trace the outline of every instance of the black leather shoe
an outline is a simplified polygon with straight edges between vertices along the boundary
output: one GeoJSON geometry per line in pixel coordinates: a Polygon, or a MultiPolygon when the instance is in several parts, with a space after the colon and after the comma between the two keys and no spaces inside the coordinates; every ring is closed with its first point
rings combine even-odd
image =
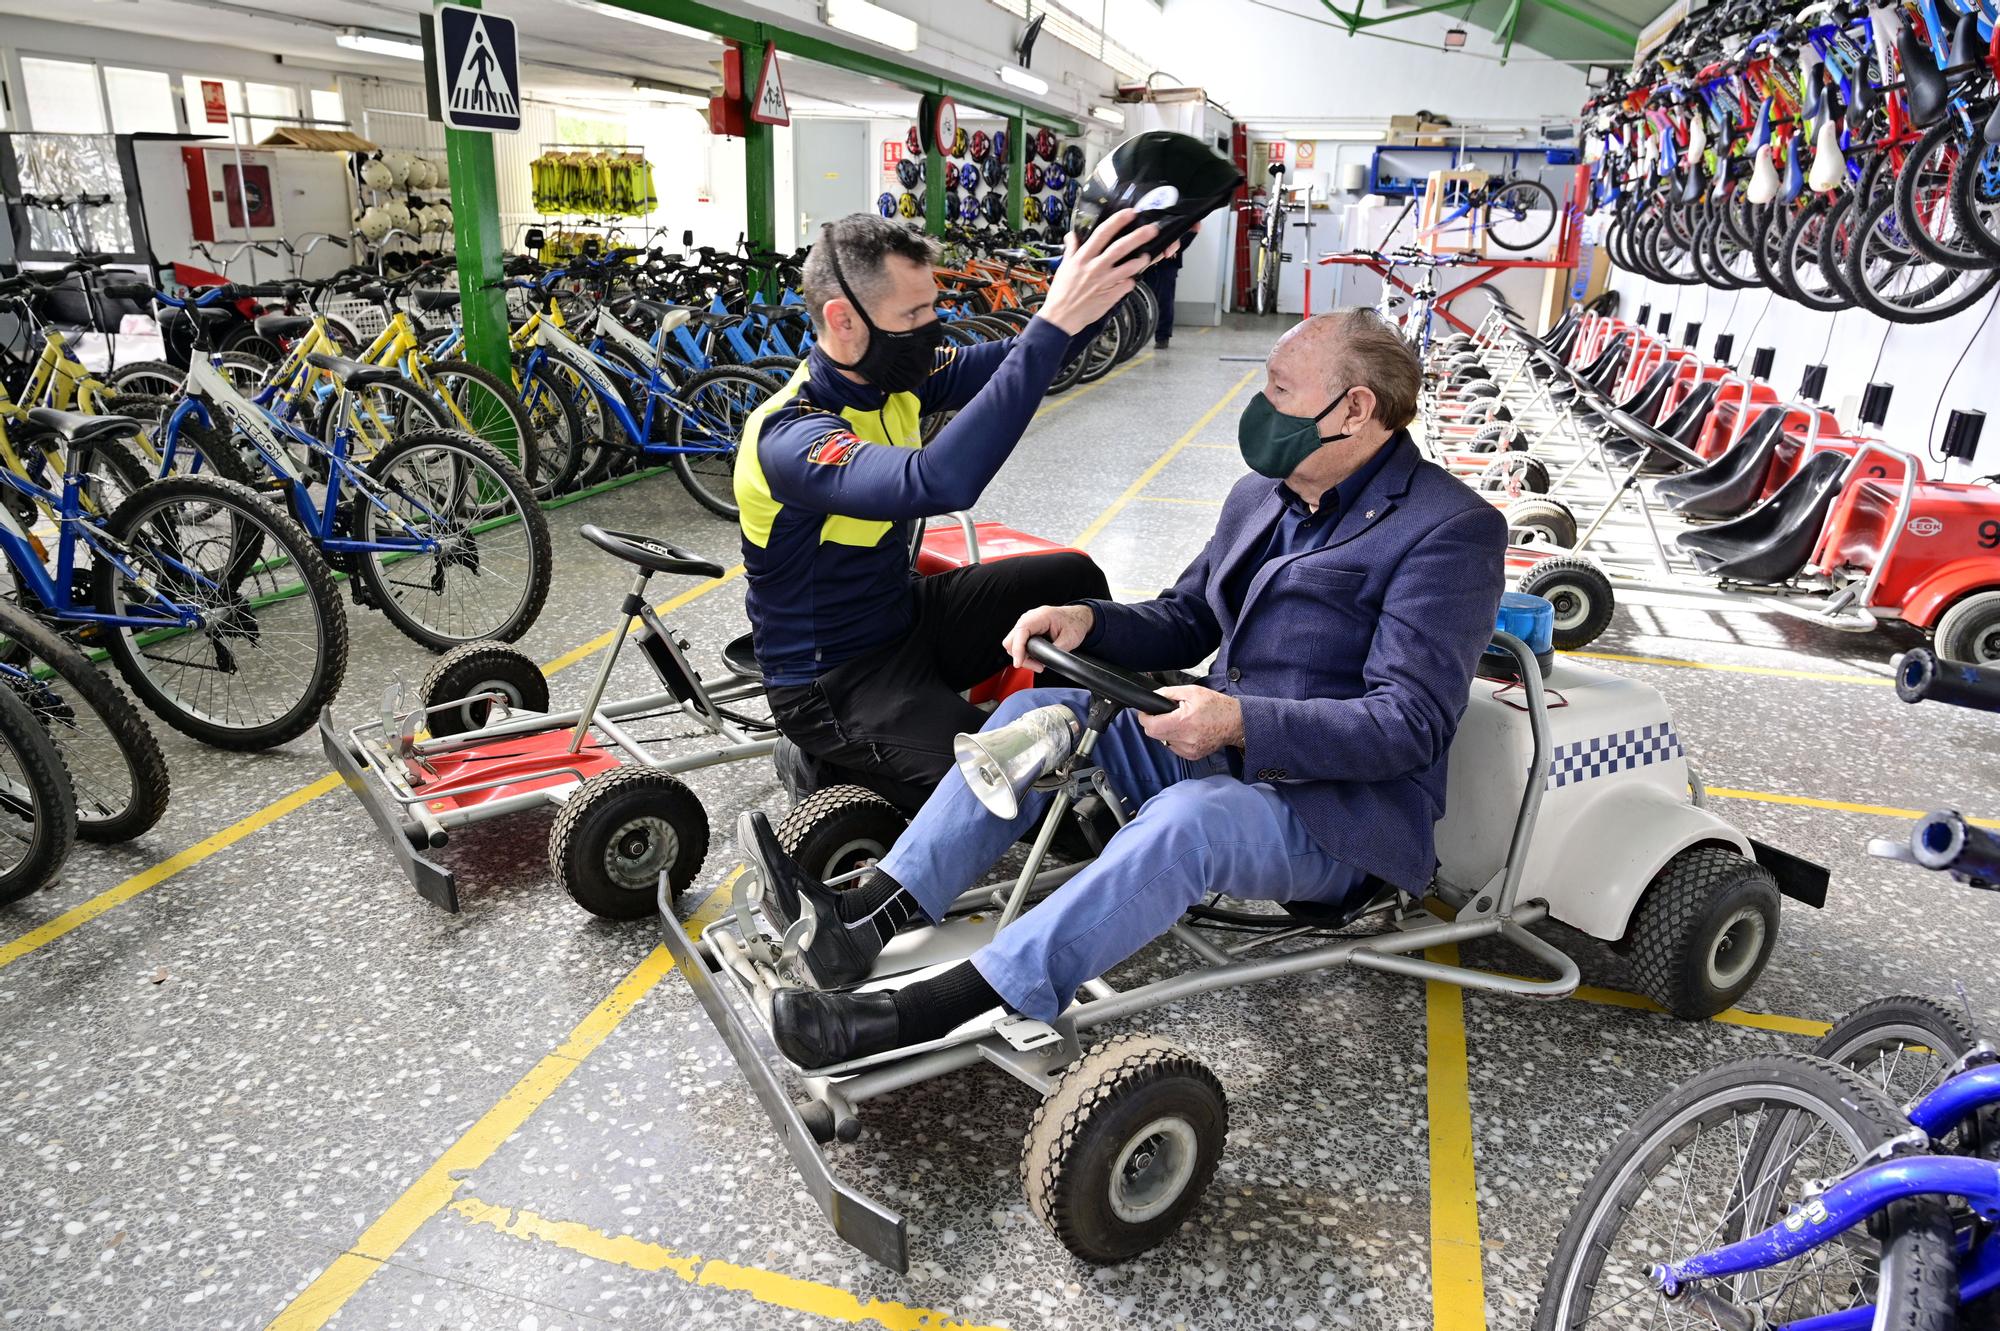
{"type": "Polygon", "coordinates": [[[811,1071],[892,1049],[903,1043],[893,992],[831,992],[796,988],[779,990],[773,995],[772,1034],[777,1047],[798,1066],[811,1071]]]}
{"type": "Polygon", "coordinates": [[[837,988],[867,977],[881,948],[874,925],[852,930],[839,919],[838,893],[812,878],[785,852],[763,812],[747,812],[739,818],[739,842],[758,870],[763,890],[762,909],[770,923],[782,933],[801,916],[800,899],[810,900],[817,920],[813,941],[806,951],[805,959],[814,979],[824,988],[837,988]]]}

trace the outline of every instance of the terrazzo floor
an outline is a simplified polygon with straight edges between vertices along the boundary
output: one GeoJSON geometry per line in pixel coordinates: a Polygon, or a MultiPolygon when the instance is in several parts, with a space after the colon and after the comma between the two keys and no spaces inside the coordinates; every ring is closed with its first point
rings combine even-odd
{"type": "MultiPolygon", "coordinates": [[[[861,1140],[832,1149],[837,1170],[909,1218],[914,1265],[900,1277],[845,1249],[812,1205],[685,984],[662,963],[657,924],[608,925],[582,913],[550,879],[542,813],[466,832],[438,855],[458,872],[466,909],[452,917],[418,899],[310,737],[263,755],[220,754],[158,727],[175,783],[166,820],[128,847],[79,846],[57,884],[0,914],[0,1325],[39,1328],[486,1328],[972,1325],[1101,1328],[1528,1326],[1547,1257],[1572,1197],[1621,1126],[1673,1081],[1739,1051],[1805,1047],[1814,1024],[1890,991],[1945,993],[1962,978],[1985,1016],[2000,1015],[1991,966],[2000,899],[1866,858],[1866,839],[1907,827],[1893,811],[1949,806],[1984,815],[2000,798],[2000,758],[1981,718],[1946,708],[1906,708],[1886,685],[1889,658],[1914,636],[1820,634],[1798,621],[1662,602],[1626,604],[1590,663],[1660,688],[1725,817],[1835,870],[1826,911],[1788,907],[1776,957],[1745,1007],[1780,1020],[1687,1025],[1615,1002],[1631,981],[1609,950],[1573,938],[1592,996],[1544,1005],[1468,993],[1462,1001],[1476,1212],[1477,1277],[1434,1296],[1430,1019],[1420,984],[1344,970],[1186,1001],[1149,1015],[1143,1027],[1193,1048],[1224,1082],[1233,1122],[1219,1177],[1190,1225],[1145,1261],[1099,1271],[1071,1259],[1026,1211],[1016,1169],[1032,1096],[995,1069],[973,1070],[868,1106],[861,1140]]],[[[1281,325],[1247,322],[1182,335],[1091,388],[1053,399],[980,505],[978,515],[1089,546],[1122,597],[1149,596],[1197,551],[1240,464],[1232,438],[1256,365],[1281,325]]],[[[645,530],[731,563],[735,536],[661,475],[554,512],[557,584],[524,649],[551,662],[607,630],[628,572],[574,535],[580,521],[645,530]]],[[[767,763],[750,762],[691,773],[714,836],[687,910],[714,913],[712,895],[741,861],[731,839],[738,809],[784,807],[767,763]]],[[[392,676],[416,684],[431,658],[358,609],[341,718],[359,721],[392,676]]],[[[669,615],[703,664],[742,629],[741,579],[706,587],[656,578],[653,599],[700,591],[669,615]]],[[[579,702],[592,667],[572,663],[552,680],[558,707],[579,702]]],[[[1155,948],[1113,976],[1121,985],[1177,964],[1155,948]]],[[[644,689],[648,676],[628,652],[613,691],[644,689]]],[[[1470,947],[1468,960],[1507,966],[1508,955],[1470,947]]]]}

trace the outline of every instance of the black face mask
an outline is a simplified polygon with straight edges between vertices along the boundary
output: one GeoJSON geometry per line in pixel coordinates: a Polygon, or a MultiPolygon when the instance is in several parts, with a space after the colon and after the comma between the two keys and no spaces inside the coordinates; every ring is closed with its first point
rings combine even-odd
{"type": "Polygon", "coordinates": [[[868,383],[889,393],[915,391],[936,368],[936,353],[945,339],[941,320],[935,319],[908,331],[887,332],[877,326],[845,280],[830,232],[822,236],[837,283],[868,331],[870,340],[860,357],[851,365],[826,357],[836,367],[861,375],[868,383]]]}

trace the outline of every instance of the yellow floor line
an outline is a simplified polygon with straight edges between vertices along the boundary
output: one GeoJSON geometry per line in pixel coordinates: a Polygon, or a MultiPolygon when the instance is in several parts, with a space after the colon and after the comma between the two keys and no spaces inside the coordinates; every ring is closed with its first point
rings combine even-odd
{"type": "MultiPolygon", "coordinates": [[[[1427,1088],[1429,1133],[1432,1316],[1435,1331],[1484,1331],[1487,1326],[1476,1183],[1462,989],[1445,981],[1426,981],[1427,1088]]],[[[1456,945],[1427,948],[1426,959],[1445,965],[1459,964],[1456,945]]]]}
{"type": "MultiPolygon", "coordinates": [[[[664,946],[657,946],[587,1015],[575,1025],[562,1043],[539,1061],[453,1143],[364,1230],[352,1247],[334,1260],[268,1324],[266,1331],[311,1331],[324,1326],[421,1227],[454,1202],[467,1173],[482,1166],[554,1094],[674,966],[664,946]]],[[[728,908],[731,887],[743,868],[739,865],[694,915],[689,923],[695,936],[728,908]]]]}
{"type": "Polygon", "coordinates": [[[1191,448],[1219,450],[1234,452],[1240,452],[1240,448],[1236,445],[1232,444],[1201,442],[1194,442],[1186,446],[1191,448]]]}
{"type": "Polygon", "coordinates": [[[690,1254],[627,1236],[611,1235],[577,1222],[553,1220],[525,1209],[494,1205],[472,1198],[453,1201],[451,1209],[468,1220],[520,1240],[544,1242],[581,1256],[647,1273],[666,1273],[690,1285],[745,1293],[762,1305],[806,1313],[838,1323],[872,1323],[892,1331],[1000,1331],[949,1318],[938,1312],[887,1300],[864,1300],[838,1287],[696,1254],[690,1254]]]}
{"type": "MultiPolygon", "coordinates": [[[[1710,1019],[1714,1022],[1815,1038],[1822,1036],[1831,1029],[1832,1023],[1784,1015],[1751,1012],[1736,1008],[1731,1008],[1710,1019]]],[[[1647,997],[1627,992],[1583,986],[1572,995],[1576,1000],[1598,1005],[1665,1014],[1666,1010],[1647,997]]]]}
{"type": "Polygon", "coordinates": [[[1137,495],[1133,498],[1140,502],[1185,505],[1220,508],[1223,501],[1216,499],[1176,496],[1137,495]]]}
{"type": "MultiPolygon", "coordinates": [[[[340,787],[340,777],[332,773],[275,800],[193,846],[121,882],[5,944],[0,944],[0,970],[26,957],[94,919],[173,878],[282,817],[340,787]]],[[[612,637],[609,631],[541,666],[545,675],[551,676],[602,650],[612,637]]],[[[740,564],[717,579],[709,580],[660,604],[656,611],[667,614],[722,586],[744,571],[740,564]]]]}
{"type": "Polygon", "coordinates": [[[1700,670],[1889,687],[1894,683],[1893,679],[1854,673],[1813,671],[1727,663],[1707,663],[1681,659],[1585,651],[1569,651],[1561,654],[1575,658],[1700,670]]]}
{"type": "Polygon", "coordinates": [[[1084,549],[1109,523],[1121,511],[1152,482],[1170,461],[1192,442],[1195,437],[1215,419],[1259,371],[1252,367],[1171,446],[1164,452],[1076,538],[1073,544],[1084,549]]]}
{"type": "MultiPolygon", "coordinates": [[[[1846,802],[1811,797],[1710,786],[1706,790],[1707,796],[1790,806],[1807,807],[1909,820],[1924,817],[1928,810],[1846,802]]],[[[1967,821],[1982,827],[2000,827],[2000,820],[1974,818],[1967,821]]]]}

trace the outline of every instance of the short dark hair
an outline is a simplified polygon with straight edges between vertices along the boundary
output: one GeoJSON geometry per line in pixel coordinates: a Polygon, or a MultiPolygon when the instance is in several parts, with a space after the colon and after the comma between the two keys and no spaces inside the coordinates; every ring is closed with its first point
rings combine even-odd
{"type": "Polygon", "coordinates": [[[831,259],[837,254],[840,271],[855,294],[865,300],[880,288],[887,261],[892,255],[929,267],[939,254],[938,244],[914,225],[866,213],[854,213],[823,225],[802,268],[801,291],[816,330],[825,333],[824,309],[827,301],[844,296],[831,259]]]}

